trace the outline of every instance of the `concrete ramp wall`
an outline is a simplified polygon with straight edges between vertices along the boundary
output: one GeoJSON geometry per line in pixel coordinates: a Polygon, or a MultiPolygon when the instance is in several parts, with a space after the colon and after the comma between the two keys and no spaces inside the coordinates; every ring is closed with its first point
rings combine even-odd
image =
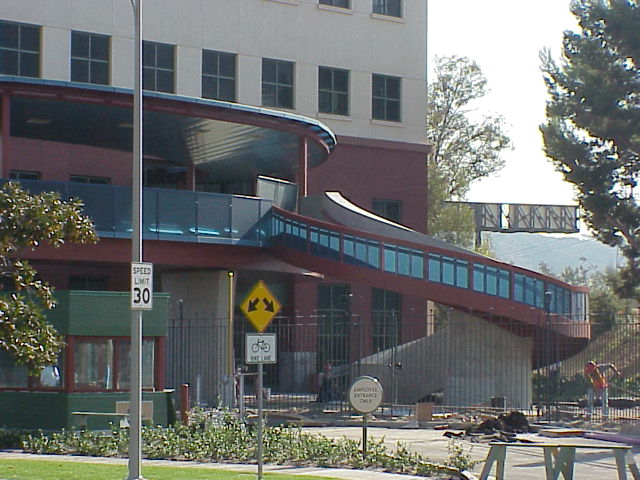
{"type": "Polygon", "coordinates": [[[397,401],[402,404],[412,404],[430,394],[440,394],[443,404],[457,406],[489,405],[492,397],[505,397],[507,408],[529,408],[532,400],[532,384],[531,380],[533,339],[515,335],[503,328],[473,316],[453,311],[449,320],[431,335],[362,359],[359,374],[376,376],[382,383],[385,390],[385,402],[397,401]],[[400,362],[403,367],[397,368],[400,362]]]}

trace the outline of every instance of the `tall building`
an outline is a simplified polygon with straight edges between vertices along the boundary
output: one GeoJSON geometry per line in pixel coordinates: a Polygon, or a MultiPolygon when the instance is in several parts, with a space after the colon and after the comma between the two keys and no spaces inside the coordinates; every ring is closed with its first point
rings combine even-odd
{"type": "MultiPolygon", "coordinates": [[[[280,343],[280,364],[269,371],[269,384],[284,391],[306,391],[327,362],[337,368],[427,334],[427,298],[464,310],[493,311],[526,323],[531,308],[543,310],[543,291],[553,288],[555,314],[585,314],[584,292],[532,272],[520,270],[425,237],[427,211],[426,144],[424,130],[426,99],[426,2],[388,0],[143,0],[143,84],[145,91],[144,173],[145,199],[145,259],[154,263],[158,290],[165,293],[172,326],[199,325],[204,319],[219,327],[216,338],[191,349],[201,335],[194,330],[170,330],[168,342],[158,336],[148,352],[157,368],[149,389],[202,381],[202,401],[209,401],[223,389],[226,328],[230,310],[236,309],[236,362],[243,362],[240,304],[257,280],[263,280],[284,306],[273,327],[291,325],[294,333],[280,343]],[[229,288],[236,294],[230,309],[229,288]]],[[[127,292],[129,287],[128,238],[130,234],[131,89],[133,82],[133,11],[129,0],[0,0],[0,91],[2,103],[2,177],[20,180],[32,190],[52,188],[84,198],[102,239],[96,246],[35,253],[32,259],[41,275],[60,291],[127,292]]],[[[77,335],[75,353],[67,351],[67,370],[59,387],[69,394],[91,390],[91,382],[79,383],[82,356],[111,348],[94,342],[109,340],[107,333],[77,335]]],[[[118,368],[117,353],[109,350],[95,376],[118,368]]],[[[125,387],[111,377],[99,388],[118,392],[125,387]]],[[[19,371],[14,384],[0,387],[22,388],[19,371]]]]}

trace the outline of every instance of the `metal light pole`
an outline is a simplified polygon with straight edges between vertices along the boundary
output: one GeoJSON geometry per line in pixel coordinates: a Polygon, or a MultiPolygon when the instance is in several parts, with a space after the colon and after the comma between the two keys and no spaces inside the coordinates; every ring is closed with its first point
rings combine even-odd
{"type": "MultiPolygon", "coordinates": [[[[134,4],[134,66],[133,123],[132,211],[132,262],[142,262],[142,237],[141,233],[142,217],[142,90],[142,0],[131,0],[134,4]]],[[[132,310],[131,317],[131,339],[130,356],[131,360],[130,389],[130,432],[128,474],[127,480],[137,480],[142,479],[141,472],[141,419],[142,383],[142,310],[132,310]]]]}

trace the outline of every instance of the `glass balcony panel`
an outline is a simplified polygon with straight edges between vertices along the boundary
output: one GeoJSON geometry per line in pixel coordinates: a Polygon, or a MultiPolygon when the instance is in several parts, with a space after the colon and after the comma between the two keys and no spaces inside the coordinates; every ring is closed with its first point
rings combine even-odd
{"type": "Polygon", "coordinates": [[[230,231],[226,232],[231,239],[238,239],[244,242],[254,243],[258,240],[255,230],[255,226],[259,223],[260,217],[260,203],[257,198],[239,197],[235,196],[231,198],[231,224],[230,231]]]}
{"type": "Polygon", "coordinates": [[[231,209],[230,207],[231,197],[220,195],[198,193],[198,208],[196,232],[199,242],[218,242],[222,239],[230,238],[231,232],[231,209]]]}
{"type": "Polygon", "coordinates": [[[188,191],[158,190],[157,192],[158,220],[157,224],[150,226],[151,233],[157,233],[158,238],[168,240],[178,240],[193,241],[197,234],[198,230],[197,226],[196,207],[197,193],[188,191]]]}

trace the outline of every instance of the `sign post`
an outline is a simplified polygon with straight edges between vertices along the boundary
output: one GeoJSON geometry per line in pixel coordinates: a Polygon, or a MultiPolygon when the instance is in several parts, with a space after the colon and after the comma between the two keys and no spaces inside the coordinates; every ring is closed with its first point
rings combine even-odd
{"type": "Polygon", "coordinates": [[[280,310],[282,306],[261,279],[253,287],[240,306],[242,312],[259,333],[255,334],[246,334],[245,341],[245,360],[247,364],[257,364],[258,372],[256,390],[258,405],[257,446],[258,480],[262,480],[263,476],[263,363],[276,363],[277,355],[277,339],[276,334],[267,334],[263,333],[280,310]]]}
{"type": "Polygon", "coordinates": [[[376,378],[369,376],[361,376],[354,381],[350,387],[348,395],[349,402],[353,409],[363,414],[363,430],[362,435],[363,455],[363,459],[366,458],[367,446],[367,423],[368,415],[375,410],[381,405],[383,397],[383,389],[381,384],[376,378]]]}

